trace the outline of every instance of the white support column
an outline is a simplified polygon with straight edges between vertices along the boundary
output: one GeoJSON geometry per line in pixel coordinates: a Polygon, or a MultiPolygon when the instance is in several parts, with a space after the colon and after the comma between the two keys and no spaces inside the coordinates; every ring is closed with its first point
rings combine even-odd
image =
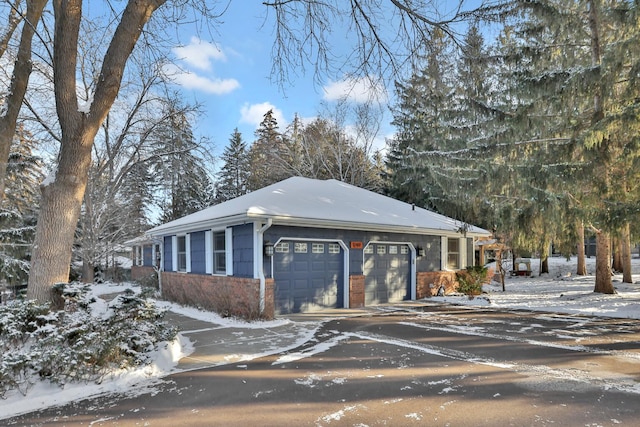
{"type": "Polygon", "coordinates": [[[186,262],[186,271],[187,273],[191,272],[191,247],[190,240],[191,234],[189,233],[185,235],[185,242],[186,262]]]}
{"type": "Polygon", "coordinates": [[[205,270],[206,274],[213,274],[213,256],[214,258],[213,249],[213,234],[211,230],[205,230],[205,270]]]}
{"type": "Polygon", "coordinates": [[[225,258],[226,276],[233,276],[233,227],[229,227],[225,229],[225,258]]]}
{"type": "Polygon", "coordinates": [[[177,272],[178,270],[178,247],[177,236],[173,235],[175,236],[172,236],[172,271],[177,272]]]}

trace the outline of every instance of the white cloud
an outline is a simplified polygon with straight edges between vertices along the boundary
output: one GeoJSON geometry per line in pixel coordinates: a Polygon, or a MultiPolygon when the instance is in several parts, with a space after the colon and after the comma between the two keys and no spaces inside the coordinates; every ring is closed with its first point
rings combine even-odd
{"type": "Polygon", "coordinates": [[[323,88],[324,94],[323,99],[329,101],[339,101],[346,100],[357,103],[378,102],[386,102],[387,98],[387,92],[383,85],[378,79],[372,78],[346,78],[339,81],[331,82],[323,88]]]}
{"type": "Polygon", "coordinates": [[[283,131],[287,123],[281,110],[277,108],[269,102],[265,102],[257,104],[251,104],[245,103],[241,109],[241,117],[240,121],[254,126],[257,128],[264,118],[264,116],[269,110],[273,110],[273,114],[278,124],[280,131],[283,131]]]}
{"type": "Polygon", "coordinates": [[[226,61],[226,56],[220,47],[209,42],[203,41],[196,37],[192,37],[188,45],[174,48],[173,51],[177,58],[182,61],[191,66],[201,70],[208,71],[212,70],[212,60],[221,61],[226,61]]]}
{"type": "Polygon", "coordinates": [[[189,71],[183,70],[172,64],[169,64],[164,67],[164,72],[177,84],[188,89],[199,90],[216,95],[221,95],[229,93],[240,87],[240,83],[235,79],[231,78],[227,79],[205,77],[189,71]]]}

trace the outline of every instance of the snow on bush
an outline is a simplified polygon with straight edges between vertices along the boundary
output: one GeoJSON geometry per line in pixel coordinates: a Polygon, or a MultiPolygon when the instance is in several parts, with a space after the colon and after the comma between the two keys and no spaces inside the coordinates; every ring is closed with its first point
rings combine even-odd
{"type": "Polygon", "coordinates": [[[16,389],[24,395],[37,380],[46,381],[63,386],[66,382],[99,381],[106,375],[116,369],[124,369],[150,362],[148,355],[160,342],[173,340],[177,331],[162,321],[165,311],[156,307],[153,300],[143,294],[137,295],[129,289],[115,298],[102,313],[95,309],[99,305],[89,292],[89,284],[60,284],[56,288],[65,301],[64,310],[53,311],[46,305],[39,304],[34,301],[14,301],[0,307],[0,398],[9,390],[16,389]]]}

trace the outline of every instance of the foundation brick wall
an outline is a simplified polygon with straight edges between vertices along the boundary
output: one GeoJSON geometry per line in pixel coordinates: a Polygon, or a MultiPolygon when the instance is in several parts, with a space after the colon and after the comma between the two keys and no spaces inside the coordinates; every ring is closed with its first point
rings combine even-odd
{"type": "Polygon", "coordinates": [[[444,286],[445,295],[457,291],[458,284],[455,272],[449,271],[435,271],[433,272],[417,272],[416,279],[416,298],[420,299],[437,295],[438,290],[440,286],[444,286]]]}
{"type": "Polygon", "coordinates": [[[195,306],[203,309],[215,311],[222,316],[230,316],[243,318],[248,320],[257,319],[274,319],[274,281],[266,278],[265,285],[265,306],[262,315],[260,311],[260,283],[259,279],[242,278],[229,276],[215,276],[169,272],[162,272],[162,294],[165,299],[186,305],[195,306]]]}
{"type": "Polygon", "coordinates": [[[349,278],[349,308],[360,308],[364,307],[365,303],[365,275],[350,275],[349,278]]]}

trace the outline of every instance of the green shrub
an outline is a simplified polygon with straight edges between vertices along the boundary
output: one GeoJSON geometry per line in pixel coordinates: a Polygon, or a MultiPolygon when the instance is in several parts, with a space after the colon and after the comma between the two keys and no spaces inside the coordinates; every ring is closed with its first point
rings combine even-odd
{"type": "Polygon", "coordinates": [[[479,295],[482,293],[482,285],[487,282],[488,270],[485,266],[470,266],[463,270],[456,272],[456,276],[458,283],[458,291],[470,296],[479,295]]]}
{"type": "Polygon", "coordinates": [[[38,379],[61,385],[70,382],[100,380],[115,369],[127,368],[148,363],[148,352],[154,349],[159,342],[174,340],[177,330],[162,321],[164,315],[145,294],[136,295],[131,289],[118,296],[109,304],[107,312],[98,316],[92,313],[92,301],[87,286],[78,284],[62,284],[55,287],[64,300],[64,310],[51,310],[45,305],[39,305],[32,301],[15,301],[0,307],[0,399],[8,390],[16,389],[25,394],[31,385],[38,379]]]}

